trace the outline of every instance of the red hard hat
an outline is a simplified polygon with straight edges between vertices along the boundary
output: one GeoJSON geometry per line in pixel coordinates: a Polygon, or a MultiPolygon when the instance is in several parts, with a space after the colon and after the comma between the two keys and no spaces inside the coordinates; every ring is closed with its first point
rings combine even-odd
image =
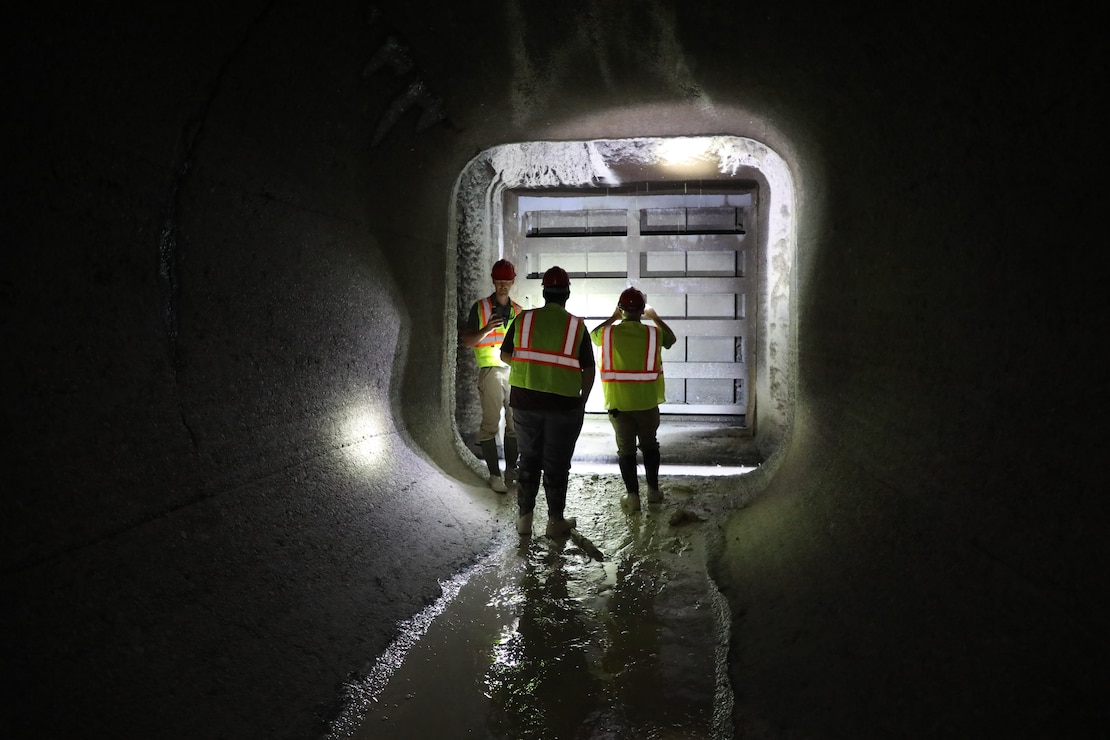
{"type": "Polygon", "coordinates": [[[504,259],[500,259],[492,266],[491,276],[493,280],[515,280],[516,275],[514,265],[509,261],[504,259]]]}
{"type": "Polygon", "coordinates": [[[618,302],[618,306],[621,310],[630,311],[642,312],[646,305],[646,300],[644,294],[639,290],[630,287],[621,293],[618,302]]]}
{"type": "Polygon", "coordinates": [[[557,266],[553,266],[544,273],[542,280],[542,286],[546,288],[565,288],[569,289],[570,285],[569,276],[565,270],[557,266]]]}

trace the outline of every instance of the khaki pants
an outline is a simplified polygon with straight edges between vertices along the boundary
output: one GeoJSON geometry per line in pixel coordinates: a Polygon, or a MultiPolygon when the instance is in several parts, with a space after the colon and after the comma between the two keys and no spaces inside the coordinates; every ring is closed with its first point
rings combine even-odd
{"type": "Polygon", "coordinates": [[[610,411],[608,415],[615,434],[618,457],[631,456],[635,458],[638,438],[640,449],[646,453],[659,451],[657,434],[660,423],[660,414],[658,406],[651,409],[634,411],[610,411]]]}
{"type": "Polygon", "coordinates": [[[503,412],[505,420],[505,437],[516,437],[514,421],[509,405],[510,388],[508,382],[510,367],[479,367],[477,384],[482,413],[482,418],[478,438],[479,442],[497,438],[503,412]]]}

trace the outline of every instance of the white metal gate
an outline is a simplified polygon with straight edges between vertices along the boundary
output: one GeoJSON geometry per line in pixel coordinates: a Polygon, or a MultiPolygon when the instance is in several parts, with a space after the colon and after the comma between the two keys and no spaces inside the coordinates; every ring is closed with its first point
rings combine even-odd
{"type": "MultiPolygon", "coordinates": [[[[527,307],[543,305],[539,279],[550,266],[558,265],[569,272],[573,289],[567,310],[584,318],[591,329],[613,314],[619,294],[628,286],[637,287],[677,335],[679,341],[663,354],[667,394],[661,412],[675,414],[746,416],[749,412],[749,285],[754,285],[755,262],[748,245],[755,242],[756,187],[706,187],[707,183],[662,186],[654,183],[614,191],[507,192],[504,207],[503,252],[517,267],[516,298],[527,307]]],[[[603,411],[601,392],[594,393],[587,411],[603,411]]]]}

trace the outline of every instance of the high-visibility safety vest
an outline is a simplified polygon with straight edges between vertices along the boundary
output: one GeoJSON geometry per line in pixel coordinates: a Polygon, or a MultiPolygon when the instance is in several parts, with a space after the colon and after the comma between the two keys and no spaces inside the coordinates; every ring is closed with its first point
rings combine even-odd
{"type": "MultiPolygon", "coordinates": [[[[473,348],[476,363],[480,367],[505,367],[500,358],[500,347],[506,335],[506,326],[523,310],[520,305],[510,299],[510,318],[500,326],[494,329],[473,348]]],[[[479,329],[487,324],[493,316],[495,302],[488,296],[477,301],[479,329]]]]}
{"type": "Polygon", "coordinates": [[[543,308],[524,310],[513,324],[514,344],[509,385],[571,397],[579,396],[582,388],[581,366],[578,354],[586,330],[582,319],[569,313],[557,303],[548,303],[543,308]]]}
{"type": "Polygon", "coordinates": [[[606,409],[616,409],[630,411],[651,409],[665,401],[665,384],[662,367],[660,331],[657,327],[630,321],[624,321],[617,325],[609,325],[591,335],[592,340],[601,347],[601,362],[600,375],[606,409]]]}

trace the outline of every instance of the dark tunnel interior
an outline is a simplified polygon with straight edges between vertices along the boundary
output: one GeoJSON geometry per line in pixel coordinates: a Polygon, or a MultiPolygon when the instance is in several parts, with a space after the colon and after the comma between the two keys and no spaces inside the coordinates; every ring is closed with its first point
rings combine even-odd
{"type": "MultiPolygon", "coordinates": [[[[517,290],[534,298],[535,276],[557,259],[570,266],[576,310],[596,322],[618,288],[636,279],[682,328],[664,415],[664,464],[747,464],[744,475],[681,479],[705,509],[698,517],[653,519],[662,543],[704,542],[686,552],[719,596],[728,637],[720,677],[731,699],[714,733],[737,738],[984,737],[1102,737],[1108,724],[1108,513],[1102,481],[1107,401],[1102,234],[1106,51],[1093,10],[1065,5],[1026,11],[977,2],[957,7],[743,4],[714,0],[560,3],[299,2],[77,3],[49,0],[6,10],[2,310],[5,436],[0,521],[5,737],[322,738],[342,708],[344,690],[393,644],[401,626],[441,598],[451,578],[489,557],[513,530],[514,501],[491,491],[476,451],[472,360],[458,338],[467,305],[488,291],[491,262],[509,254],[526,266],[517,290]]],[[[579,461],[616,467],[604,427],[579,461]]]]}

